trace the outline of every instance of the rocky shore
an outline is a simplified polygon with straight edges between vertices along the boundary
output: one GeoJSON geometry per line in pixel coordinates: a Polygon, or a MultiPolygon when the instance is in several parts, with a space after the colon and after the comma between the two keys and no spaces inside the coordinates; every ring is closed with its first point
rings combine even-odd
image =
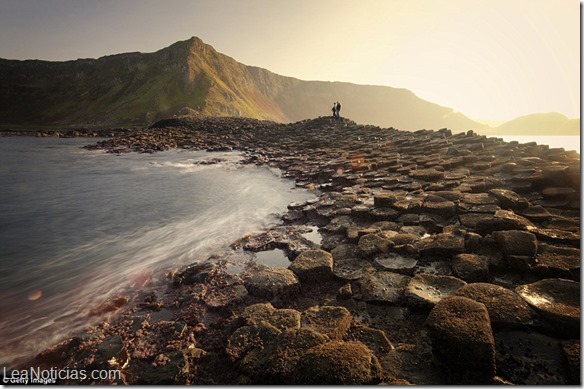
{"type": "MultiPolygon", "coordinates": [[[[541,384],[580,384],[580,154],[531,143],[525,145],[468,133],[452,134],[449,129],[409,132],[356,124],[348,119],[317,118],[287,125],[241,118],[183,117],[161,121],[149,128],[124,132],[86,148],[105,150],[110,153],[153,152],[174,148],[245,151],[245,163],[278,167],[301,188],[313,189],[319,197],[306,203],[290,204],[280,226],[233,242],[232,251],[168,275],[168,288],[158,293],[144,291],[137,306],[128,306],[123,297],[100,309],[117,313],[112,319],[46,350],[23,366],[122,370],[121,378],[97,383],[156,384],[541,384]],[[252,263],[236,272],[228,259],[242,250],[271,253],[284,252],[290,260],[289,267],[273,267],[252,263]],[[319,230],[322,240],[306,239],[309,229],[319,230]]],[[[79,379],[61,383],[88,383],[79,379]]]]}

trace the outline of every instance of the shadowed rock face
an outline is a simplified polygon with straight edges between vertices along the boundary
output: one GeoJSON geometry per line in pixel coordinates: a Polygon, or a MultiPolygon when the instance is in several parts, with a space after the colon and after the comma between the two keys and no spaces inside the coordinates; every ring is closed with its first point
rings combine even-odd
{"type": "Polygon", "coordinates": [[[489,383],[495,375],[495,345],[488,312],[484,304],[462,297],[450,297],[437,303],[430,313],[426,322],[432,343],[432,349],[439,362],[449,370],[454,383],[489,383]]]}
{"type": "Polygon", "coordinates": [[[129,362],[122,372],[126,383],[139,383],[144,373],[150,382],[210,384],[343,384],[408,383],[429,385],[506,383],[521,384],[579,384],[580,254],[579,154],[532,144],[522,145],[469,133],[453,134],[450,130],[406,132],[357,124],[347,119],[320,118],[286,125],[248,119],[195,117],[178,117],[161,122],[150,128],[132,131],[90,147],[114,153],[151,152],[172,148],[243,151],[244,162],[282,170],[282,177],[295,179],[296,187],[315,191],[317,198],[288,206],[280,225],[234,242],[232,252],[208,258],[211,265],[195,265],[178,272],[164,294],[135,310],[129,303],[120,318],[86,336],[80,336],[44,352],[30,364],[90,366],[96,358],[102,341],[116,335],[116,347],[127,352],[129,362]],[[280,248],[292,261],[289,269],[271,268],[250,264],[237,274],[227,272],[225,262],[242,251],[261,252],[280,248]],[[308,225],[323,237],[317,244],[301,237],[308,225]],[[154,309],[164,306],[166,318],[154,309]]]}
{"type": "Polygon", "coordinates": [[[330,342],[313,348],[308,351],[298,365],[296,373],[297,375],[297,382],[302,384],[333,385],[348,385],[371,384],[378,383],[381,379],[381,367],[377,359],[370,349],[359,342],[330,342]]]}

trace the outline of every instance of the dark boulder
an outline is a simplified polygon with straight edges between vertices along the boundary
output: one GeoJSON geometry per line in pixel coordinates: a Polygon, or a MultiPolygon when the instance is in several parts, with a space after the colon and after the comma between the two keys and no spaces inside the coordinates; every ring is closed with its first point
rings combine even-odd
{"type": "Polygon", "coordinates": [[[465,297],[451,297],[442,300],[435,305],[427,319],[426,324],[432,344],[432,351],[437,361],[449,374],[452,383],[461,384],[489,384],[495,375],[495,344],[488,312],[485,305],[465,297]]]}
{"type": "Polygon", "coordinates": [[[307,250],[299,254],[289,267],[298,277],[302,281],[316,281],[330,279],[333,275],[332,271],[333,267],[333,256],[329,252],[322,250],[307,250]]]}
{"type": "Polygon", "coordinates": [[[352,317],[350,313],[346,308],[337,306],[316,306],[308,309],[301,314],[301,328],[308,328],[327,336],[331,339],[336,340],[341,340],[346,334],[351,323],[352,317]]]}
{"type": "Polygon", "coordinates": [[[451,265],[454,275],[467,282],[476,282],[487,281],[490,277],[488,262],[486,258],[482,256],[474,254],[466,254],[462,253],[455,256],[452,261],[451,265]]]}
{"type": "Polygon", "coordinates": [[[507,255],[525,256],[533,258],[536,255],[538,247],[538,242],[536,236],[532,233],[526,231],[512,230],[506,231],[497,231],[493,232],[493,235],[500,247],[503,253],[507,255]]]}
{"type": "Polygon", "coordinates": [[[291,270],[260,265],[256,265],[245,277],[244,285],[250,295],[270,299],[277,297],[285,299],[300,294],[300,283],[297,277],[291,270]]]}
{"type": "Polygon", "coordinates": [[[368,385],[380,383],[382,379],[382,370],[377,358],[369,348],[359,342],[347,342],[333,341],[309,349],[298,363],[295,374],[296,381],[292,383],[308,385],[368,385]]]}

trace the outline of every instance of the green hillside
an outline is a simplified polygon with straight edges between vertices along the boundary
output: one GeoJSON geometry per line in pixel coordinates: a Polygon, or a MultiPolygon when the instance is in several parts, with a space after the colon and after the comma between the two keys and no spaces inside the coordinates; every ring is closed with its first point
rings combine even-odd
{"type": "Polygon", "coordinates": [[[0,59],[0,126],[76,126],[95,127],[140,126],[148,125],[160,119],[183,114],[202,114],[214,116],[238,116],[287,122],[328,115],[333,102],[340,101],[343,106],[341,114],[361,123],[411,130],[447,127],[457,132],[486,127],[448,108],[422,100],[406,89],[335,82],[305,81],[278,75],[267,70],[242,64],[218,52],[198,38],[193,37],[153,53],[130,53],[108,56],[97,59],[80,59],[75,61],[53,62],[34,60],[21,61],[0,59]]]}

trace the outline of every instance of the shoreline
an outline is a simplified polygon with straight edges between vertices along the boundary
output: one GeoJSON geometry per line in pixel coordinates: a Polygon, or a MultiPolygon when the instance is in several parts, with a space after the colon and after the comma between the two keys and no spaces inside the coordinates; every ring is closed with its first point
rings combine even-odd
{"type": "Polygon", "coordinates": [[[247,119],[225,118],[181,118],[164,120],[148,129],[134,130],[91,146],[113,153],[152,152],[174,148],[245,151],[247,163],[278,167],[286,178],[295,178],[297,187],[320,190],[317,200],[289,206],[280,226],[233,243],[233,247],[252,251],[283,250],[292,261],[289,268],[254,267],[238,275],[227,272],[221,261],[193,265],[172,276],[164,296],[144,296],[138,307],[131,307],[114,321],[95,328],[92,333],[71,338],[47,350],[25,365],[121,369],[120,384],[256,384],[260,383],[407,384],[501,383],[534,384],[579,383],[579,331],[579,301],[580,183],[579,154],[537,145],[510,143],[469,132],[453,135],[448,129],[410,132],[359,125],[345,119],[338,121],[325,117],[286,125],[247,119]],[[323,238],[319,246],[301,237],[304,225],[317,227],[323,238]],[[547,296],[561,302],[542,306],[533,296],[547,296]],[[549,350],[535,347],[543,341],[553,345],[549,350]]]}

